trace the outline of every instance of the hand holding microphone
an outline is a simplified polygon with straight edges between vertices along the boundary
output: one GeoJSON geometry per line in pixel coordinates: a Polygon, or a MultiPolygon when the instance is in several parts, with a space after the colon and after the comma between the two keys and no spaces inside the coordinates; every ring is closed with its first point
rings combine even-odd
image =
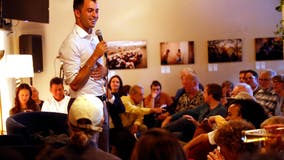
{"type": "MultiPolygon", "coordinates": [[[[106,41],[105,43],[103,39],[102,32],[98,29],[97,28],[96,32],[95,32],[100,42],[104,42],[105,48],[105,51],[106,49],[107,48],[106,41]]],[[[107,59],[107,56],[106,51],[104,53],[105,58],[106,57],[107,59]]]]}
{"type": "Polygon", "coordinates": [[[95,51],[93,53],[92,57],[94,57],[94,59],[97,59],[103,56],[107,49],[107,45],[105,41],[104,42],[100,31],[98,30],[97,29],[96,34],[98,37],[100,41],[96,46],[95,51]]]}
{"type": "Polygon", "coordinates": [[[103,56],[106,52],[107,48],[107,45],[105,41],[103,41],[102,35],[100,31],[101,30],[98,30],[95,32],[98,37],[99,41],[100,41],[96,46],[96,48],[91,57],[90,57],[91,59],[96,61],[96,62],[93,63],[97,65],[97,67],[91,70],[93,71],[90,73],[90,77],[94,79],[94,80],[98,80],[106,76],[108,72],[107,69],[108,68],[103,67],[97,60],[103,56]]]}

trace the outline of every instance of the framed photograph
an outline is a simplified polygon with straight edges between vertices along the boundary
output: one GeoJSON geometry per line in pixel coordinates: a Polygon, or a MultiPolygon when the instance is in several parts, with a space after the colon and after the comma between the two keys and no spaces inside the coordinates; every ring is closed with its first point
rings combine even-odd
{"type": "Polygon", "coordinates": [[[107,64],[110,70],[111,69],[130,69],[143,68],[147,68],[147,58],[146,41],[109,41],[111,42],[107,42],[107,44],[109,48],[109,50],[107,54],[107,64]]]}
{"type": "Polygon", "coordinates": [[[179,42],[161,42],[160,45],[160,49],[161,65],[169,65],[188,64],[194,64],[194,42],[192,41],[183,41],[179,42]]]}
{"type": "Polygon", "coordinates": [[[256,57],[256,61],[271,60],[282,60],[283,58],[283,40],[279,37],[272,37],[268,38],[255,38],[255,45],[256,57]]]}
{"type": "Polygon", "coordinates": [[[242,61],[242,40],[240,39],[227,39],[223,40],[209,40],[208,43],[208,61],[209,63],[228,62],[237,62],[242,61]]]}

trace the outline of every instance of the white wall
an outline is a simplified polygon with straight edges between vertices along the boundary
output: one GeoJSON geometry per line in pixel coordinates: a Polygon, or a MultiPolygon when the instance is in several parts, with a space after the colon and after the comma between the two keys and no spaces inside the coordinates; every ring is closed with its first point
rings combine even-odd
{"type": "MultiPolygon", "coordinates": [[[[145,93],[149,94],[149,86],[152,80],[158,79],[163,85],[163,90],[173,95],[180,86],[179,71],[185,67],[191,66],[199,73],[201,82],[205,84],[212,82],[220,83],[225,80],[238,81],[238,72],[243,69],[255,69],[254,37],[267,37],[274,36],[275,26],[281,20],[281,13],[274,10],[280,0],[175,0],[143,0],[139,1],[129,0],[99,0],[100,10],[100,18],[96,28],[101,28],[105,40],[109,41],[118,40],[147,40],[148,66],[146,69],[127,70],[115,70],[122,77],[125,84],[141,84],[146,88],[145,93]],[[218,72],[208,72],[207,47],[207,40],[229,39],[227,38],[241,38],[243,42],[243,61],[231,63],[218,63],[218,72]],[[171,74],[161,74],[160,56],[159,47],[160,42],[171,41],[190,41],[195,42],[195,64],[191,65],[174,65],[170,66],[171,74]]],[[[72,0],[50,0],[50,24],[44,24],[18,21],[14,21],[14,32],[12,37],[14,53],[18,53],[18,36],[25,33],[40,34],[43,36],[43,48],[44,72],[35,74],[34,80],[34,84],[39,90],[41,99],[45,99],[50,95],[49,90],[49,80],[53,77],[59,74],[59,62],[56,58],[60,44],[71,30],[74,23],[74,18],[72,8],[72,0]]],[[[283,73],[284,69],[283,60],[279,61],[266,61],[266,67],[274,69],[279,72],[283,73]]]]}

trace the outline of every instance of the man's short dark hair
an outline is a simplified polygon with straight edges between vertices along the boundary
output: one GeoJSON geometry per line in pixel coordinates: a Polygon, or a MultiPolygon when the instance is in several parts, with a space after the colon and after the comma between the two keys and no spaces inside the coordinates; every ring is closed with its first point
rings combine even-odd
{"type": "Polygon", "coordinates": [[[244,74],[248,71],[246,70],[241,70],[240,69],[239,74],[244,74]]]}
{"type": "Polygon", "coordinates": [[[152,88],[154,86],[159,86],[161,90],[162,87],[160,82],[156,80],[154,80],[151,85],[150,87],[152,88]]]}
{"type": "Polygon", "coordinates": [[[50,87],[54,84],[58,85],[62,84],[63,86],[63,79],[58,77],[55,77],[51,79],[50,82],[50,87]]]}
{"type": "Polygon", "coordinates": [[[213,83],[211,84],[207,84],[207,91],[208,95],[212,95],[212,96],[215,100],[220,101],[222,97],[222,87],[218,84],[213,83]]]}
{"type": "MultiPolygon", "coordinates": [[[[74,0],[73,3],[73,10],[78,9],[79,11],[82,7],[84,3],[84,0],[74,0]]],[[[96,0],[91,0],[94,1],[96,4],[96,0]]]]}
{"type": "Polygon", "coordinates": [[[249,69],[251,70],[247,70],[246,73],[251,73],[257,80],[258,76],[258,73],[256,71],[249,69]]]}

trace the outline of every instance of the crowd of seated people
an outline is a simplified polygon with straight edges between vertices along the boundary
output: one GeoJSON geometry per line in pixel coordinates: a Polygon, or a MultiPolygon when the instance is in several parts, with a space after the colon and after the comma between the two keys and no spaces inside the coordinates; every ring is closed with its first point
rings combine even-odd
{"type": "Polygon", "coordinates": [[[142,50],[139,48],[127,48],[123,50],[122,50],[119,52],[115,51],[115,52],[110,51],[107,59],[110,69],[126,69],[124,68],[132,69],[136,68],[138,64],[140,64],[142,60],[143,56],[142,50]]]}
{"type": "MultiPolygon", "coordinates": [[[[183,160],[183,153],[189,159],[199,160],[204,159],[210,159],[214,160],[223,159],[240,159],[248,155],[265,154],[263,145],[261,149],[256,143],[246,143],[242,141],[241,136],[242,130],[265,128],[266,120],[273,119],[279,119],[283,118],[284,106],[284,75],[278,74],[275,71],[267,69],[259,72],[249,69],[240,71],[239,76],[239,83],[235,84],[225,79],[222,84],[212,83],[206,84],[204,88],[201,84],[197,73],[191,68],[183,68],[180,73],[180,77],[182,88],[178,89],[175,96],[171,97],[171,95],[162,91],[162,84],[157,80],[153,80],[150,86],[150,93],[144,96],[144,87],[138,84],[128,85],[123,85],[123,79],[118,75],[114,75],[109,79],[108,86],[106,106],[109,113],[110,143],[110,152],[118,157],[122,159],[140,159],[140,152],[145,151],[141,145],[145,145],[146,141],[145,137],[151,138],[157,135],[170,133],[172,140],[183,146],[182,154],[178,153],[183,160]],[[141,138],[145,143],[139,142],[141,138]],[[230,149],[233,145],[234,150],[230,149]],[[160,128],[158,131],[154,128],[160,128]]],[[[10,111],[11,116],[16,115],[21,112],[45,111],[68,114],[68,102],[70,107],[70,97],[64,94],[63,80],[57,77],[53,77],[50,82],[50,91],[52,95],[50,98],[44,101],[39,98],[36,88],[24,83],[17,87],[14,106],[10,111]]],[[[282,145],[276,145],[271,142],[267,141],[271,145],[265,145],[267,154],[273,151],[282,152],[284,148],[282,145]]],[[[275,121],[272,124],[282,124],[281,120],[275,121]]]]}

